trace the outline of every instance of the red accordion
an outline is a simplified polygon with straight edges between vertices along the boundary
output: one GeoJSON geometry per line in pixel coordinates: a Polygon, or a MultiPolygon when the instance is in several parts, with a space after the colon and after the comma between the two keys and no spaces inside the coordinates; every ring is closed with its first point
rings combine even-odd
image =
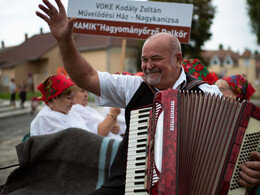
{"type": "Polygon", "coordinates": [[[239,186],[237,182],[239,178],[239,165],[247,161],[251,160],[251,152],[256,151],[259,144],[260,136],[260,109],[251,103],[246,101],[242,102],[234,99],[199,94],[187,92],[182,92],[170,89],[165,91],[158,92],[155,97],[154,103],[151,108],[142,108],[131,112],[126,179],[126,194],[180,194],[245,194],[246,189],[239,186]]]}

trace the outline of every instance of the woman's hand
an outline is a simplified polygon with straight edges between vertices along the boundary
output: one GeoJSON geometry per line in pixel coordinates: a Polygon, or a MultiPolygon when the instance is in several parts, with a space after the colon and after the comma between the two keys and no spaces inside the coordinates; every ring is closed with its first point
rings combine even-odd
{"type": "Polygon", "coordinates": [[[117,124],[113,125],[113,126],[111,130],[112,133],[114,134],[118,134],[119,133],[120,127],[118,124],[117,124]]]}
{"type": "Polygon", "coordinates": [[[119,109],[121,108],[114,107],[110,108],[110,113],[116,117],[120,114],[121,110],[119,109]]]}

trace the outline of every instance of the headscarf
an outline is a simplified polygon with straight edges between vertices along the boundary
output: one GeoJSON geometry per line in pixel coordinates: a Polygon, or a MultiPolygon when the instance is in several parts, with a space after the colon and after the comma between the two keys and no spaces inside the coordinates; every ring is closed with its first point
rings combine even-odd
{"type": "Polygon", "coordinates": [[[210,72],[213,78],[214,82],[214,83],[219,79],[217,74],[213,71],[210,72]]]}
{"type": "Polygon", "coordinates": [[[245,100],[250,100],[250,98],[253,94],[255,91],[255,90],[251,84],[246,80],[246,78],[241,75],[238,74],[234,75],[228,76],[221,78],[226,81],[231,89],[236,96],[242,100],[247,99],[245,100]]]}
{"type": "Polygon", "coordinates": [[[208,82],[210,84],[214,84],[216,80],[208,70],[203,64],[201,60],[197,59],[187,59],[189,60],[184,60],[182,61],[182,65],[184,69],[184,71],[188,73],[192,76],[199,80],[202,80],[208,82]]]}
{"type": "Polygon", "coordinates": [[[37,87],[37,88],[42,94],[42,96],[37,99],[40,100],[47,102],[45,103],[49,102],[49,100],[61,94],[64,90],[73,85],[75,85],[73,82],[64,75],[62,74],[57,74],[50,76],[37,87]]]}
{"type": "Polygon", "coordinates": [[[137,76],[144,76],[144,73],[142,72],[138,72],[133,75],[137,76]]]}
{"type": "MultiPolygon", "coordinates": [[[[129,72],[125,71],[124,70],[121,74],[123,75],[131,75],[132,77],[133,74],[129,72]]],[[[116,74],[120,74],[119,72],[114,73],[116,74]]]]}
{"type": "MultiPolygon", "coordinates": [[[[137,76],[142,76],[145,74],[142,72],[138,72],[134,74],[129,72],[124,71],[123,70],[122,75],[126,75],[137,76]]],[[[118,72],[114,73],[117,74],[121,74],[118,72]]]]}

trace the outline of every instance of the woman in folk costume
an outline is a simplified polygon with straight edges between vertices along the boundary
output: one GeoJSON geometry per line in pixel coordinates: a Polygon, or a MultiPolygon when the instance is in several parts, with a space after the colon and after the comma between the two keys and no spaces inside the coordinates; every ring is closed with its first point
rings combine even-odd
{"type": "Polygon", "coordinates": [[[110,138],[116,139],[121,141],[122,137],[118,134],[120,126],[117,123],[117,118],[120,113],[120,108],[109,108],[109,113],[104,116],[100,113],[94,109],[89,106],[87,106],[88,102],[88,92],[84,89],[77,87],[77,92],[76,90],[74,101],[75,101],[75,105],[73,105],[72,110],[73,111],[80,115],[84,120],[89,129],[95,130],[99,135],[106,136],[110,138]]]}
{"type": "Polygon", "coordinates": [[[213,76],[203,64],[201,60],[197,59],[187,59],[182,61],[182,65],[184,69],[184,71],[188,73],[192,76],[199,80],[205,81],[212,85],[213,84],[215,83],[217,79],[213,76]]]}
{"type": "MultiPolygon", "coordinates": [[[[89,130],[89,129],[83,119],[76,113],[70,110],[74,103],[74,99],[75,93],[77,89],[75,85],[71,80],[67,78],[62,74],[57,74],[50,76],[36,88],[42,93],[42,96],[37,100],[41,100],[45,102],[45,104],[32,122],[30,129],[30,136],[42,135],[55,133],[62,130],[73,127],[80,128],[85,130],[89,130]]],[[[92,133],[97,133],[94,129],[92,133]]]]}
{"type": "Polygon", "coordinates": [[[250,84],[246,78],[239,74],[234,75],[228,76],[227,76],[220,79],[216,82],[216,84],[219,88],[225,97],[226,96],[238,98],[242,101],[244,100],[248,100],[248,102],[253,94],[254,94],[255,90],[251,84],[250,84]]]}

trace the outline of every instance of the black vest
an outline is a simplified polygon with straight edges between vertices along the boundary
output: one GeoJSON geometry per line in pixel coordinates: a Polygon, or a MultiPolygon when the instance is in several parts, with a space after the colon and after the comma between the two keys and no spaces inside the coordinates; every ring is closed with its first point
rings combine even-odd
{"type": "MultiPolygon", "coordinates": [[[[112,187],[113,188],[118,188],[118,193],[116,194],[124,194],[125,186],[126,169],[127,157],[127,150],[128,144],[129,130],[130,114],[131,110],[135,109],[152,104],[154,99],[154,94],[155,92],[156,94],[156,89],[151,88],[144,82],[142,82],[142,83],[125,109],[126,126],[127,126],[125,135],[120,145],[114,161],[111,167],[111,173],[108,180],[102,187],[108,188],[112,187]],[[152,89],[154,92],[154,93],[153,94],[152,89]]],[[[195,80],[194,79],[193,77],[187,74],[186,76],[187,78],[187,84],[195,80]]],[[[197,87],[199,86],[195,86],[191,89],[193,90],[203,92],[197,87]]]]}

